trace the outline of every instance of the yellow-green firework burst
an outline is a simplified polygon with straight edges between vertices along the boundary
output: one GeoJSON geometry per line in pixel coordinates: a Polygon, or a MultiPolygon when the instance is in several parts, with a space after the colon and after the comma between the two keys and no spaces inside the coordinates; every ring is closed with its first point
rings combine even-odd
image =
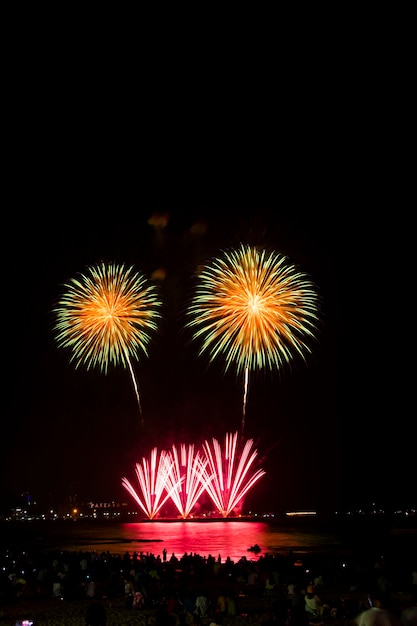
{"type": "Polygon", "coordinates": [[[310,341],[316,337],[319,319],[319,297],[316,287],[308,275],[291,263],[287,257],[275,251],[269,252],[242,244],[238,249],[228,251],[204,265],[197,278],[195,292],[187,311],[188,320],[186,326],[193,330],[193,339],[201,341],[200,354],[206,353],[211,361],[221,356],[225,359],[225,370],[234,366],[238,373],[242,371],[281,368],[297,355],[305,359],[307,353],[311,352],[310,341]]]}
{"type": "Polygon", "coordinates": [[[99,368],[103,373],[107,373],[110,365],[129,368],[134,382],[140,409],[140,403],[131,363],[132,359],[139,360],[141,354],[148,356],[148,347],[161,315],[160,310],[162,305],[156,286],[149,282],[146,277],[131,266],[103,262],[89,267],[86,272],[70,280],[64,285],[65,291],[53,311],[56,317],[54,328],[55,335],[58,346],[69,350],[75,367],[84,366],[88,369],[99,368]]]}

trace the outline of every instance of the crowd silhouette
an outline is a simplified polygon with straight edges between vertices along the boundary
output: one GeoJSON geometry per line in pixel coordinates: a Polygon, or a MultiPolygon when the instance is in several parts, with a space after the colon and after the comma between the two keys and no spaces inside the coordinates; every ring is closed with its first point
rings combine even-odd
{"type": "Polygon", "coordinates": [[[257,611],[262,617],[262,624],[270,623],[297,626],[312,623],[367,623],[364,619],[378,613],[374,608],[392,616],[392,623],[413,624],[417,606],[417,581],[414,555],[404,555],[403,561],[388,562],[381,557],[374,560],[368,554],[361,559],[312,554],[301,558],[291,553],[261,556],[256,561],[243,557],[237,561],[225,558],[186,553],[179,557],[164,550],[161,556],[146,552],[115,555],[108,552],[62,551],[32,552],[7,550],[1,555],[0,604],[17,603],[23,600],[57,598],[70,602],[88,598],[91,603],[87,624],[94,624],[95,614],[104,624],[103,607],[113,599],[123,598],[125,611],[154,610],[156,623],[177,624],[223,624],[257,611]]]}

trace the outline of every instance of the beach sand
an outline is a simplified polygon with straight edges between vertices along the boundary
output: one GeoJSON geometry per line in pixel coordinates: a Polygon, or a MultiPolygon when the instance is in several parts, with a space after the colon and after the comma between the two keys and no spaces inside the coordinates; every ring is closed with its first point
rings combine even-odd
{"type": "MultiPolygon", "coordinates": [[[[95,600],[81,599],[67,601],[56,598],[46,598],[41,600],[35,599],[24,599],[11,604],[0,606],[0,626],[15,626],[17,620],[29,619],[34,621],[33,626],[85,626],[85,616],[88,606],[95,600]]],[[[107,626],[156,626],[156,609],[137,610],[126,608],[123,597],[100,600],[105,608],[107,619],[107,626]]],[[[270,618],[270,603],[264,598],[246,597],[240,605],[239,615],[223,618],[223,626],[260,626],[270,618]]],[[[319,625],[348,626],[352,624],[352,620],[333,617],[328,613],[321,618],[314,618],[310,620],[311,624],[319,625]]],[[[204,618],[202,622],[204,626],[209,626],[214,618],[204,618]]],[[[177,626],[181,623],[178,614],[174,614],[177,626]]],[[[186,625],[191,625],[192,621],[190,615],[186,621],[186,625]]],[[[338,592],[333,590],[335,600],[339,598],[338,592]]],[[[331,601],[333,596],[329,595],[326,599],[331,601]]]]}

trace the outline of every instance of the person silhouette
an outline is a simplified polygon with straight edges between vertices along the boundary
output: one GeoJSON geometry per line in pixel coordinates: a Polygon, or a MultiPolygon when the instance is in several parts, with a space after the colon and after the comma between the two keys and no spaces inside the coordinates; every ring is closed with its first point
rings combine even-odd
{"type": "Polygon", "coordinates": [[[380,593],[371,593],[368,601],[370,606],[359,614],[353,622],[359,626],[401,626],[401,622],[397,616],[386,608],[384,604],[384,595],[380,593]]]}

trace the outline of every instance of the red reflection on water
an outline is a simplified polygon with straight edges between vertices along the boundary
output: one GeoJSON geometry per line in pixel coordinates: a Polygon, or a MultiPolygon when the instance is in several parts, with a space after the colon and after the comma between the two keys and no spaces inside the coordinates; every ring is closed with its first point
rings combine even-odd
{"type": "Polygon", "coordinates": [[[119,550],[124,549],[131,553],[135,551],[160,555],[165,548],[169,557],[173,552],[179,559],[186,553],[195,553],[204,557],[221,555],[223,563],[228,556],[235,562],[244,557],[254,562],[266,554],[287,554],[291,550],[306,552],[320,548],[340,548],[342,544],[340,538],[328,533],[323,533],[316,529],[298,529],[273,525],[266,522],[220,520],[222,521],[180,521],[128,523],[119,524],[119,550]],[[247,549],[256,544],[261,547],[261,552],[257,553],[252,552],[247,549]]]}
{"type": "MultiPolygon", "coordinates": [[[[204,521],[200,520],[150,521],[131,523],[90,521],[74,523],[53,524],[41,529],[36,525],[33,529],[31,523],[27,525],[28,532],[21,533],[20,522],[18,532],[11,530],[11,535],[3,532],[1,536],[2,544],[21,545],[26,551],[33,544],[38,549],[98,552],[108,552],[114,555],[123,555],[127,552],[131,554],[142,552],[162,556],[164,548],[169,559],[173,552],[178,559],[186,553],[195,553],[205,557],[211,555],[216,558],[220,555],[223,563],[229,556],[235,563],[245,556],[249,560],[255,561],[266,554],[287,554],[290,550],[297,554],[320,550],[345,549],[345,536],[326,531],[322,532],[316,525],[293,526],[261,521],[231,520],[204,521]],[[258,554],[247,550],[256,544],[262,548],[258,554]]],[[[10,526],[6,523],[4,531],[10,526]]]]}
{"type": "Polygon", "coordinates": [[[204,557],[213,556],[217,558],[220,553],[223,562],[228,557],[235,561],[244,556],[251,560],[257,560],[261,554],[268,551],[265,545],[263,546],[263,539],[268,530],[268,524],[261,522],[207,521],[184,521],[162,522],[154,521],[150,523],[131,523],[121,524],[122,536],[129,542],[126,546],[129,553],[134,551],[159,555],[165,547],[168,557],[173,554],[180,559],[185,553],[195,553],[204,557]],[[263,551],[258,554],[254,553],[247,549],[255,544],[259,544],[263,551]]]}

